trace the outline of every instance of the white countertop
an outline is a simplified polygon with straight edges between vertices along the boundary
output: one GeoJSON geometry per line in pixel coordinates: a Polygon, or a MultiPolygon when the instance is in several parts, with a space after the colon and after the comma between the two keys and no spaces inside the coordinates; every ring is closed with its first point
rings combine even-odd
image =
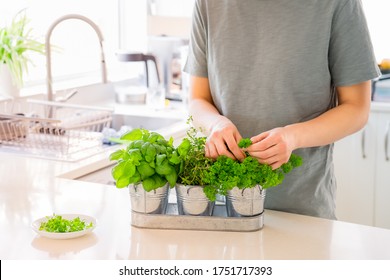
{"type": "Polygon", "coordinates": [[[218,232],[142,229],[131,226],[130,200],[127,189],[117,189],[111,186],[66,179],[57,176],[84,166],[93,166],[92,162],[102,162],[109,152],[80,163],[67,163],[0,153],[1,168],[0,195],[0,259],[183,259],[390,259],[390,242],[390,230],[267,210],[264,215],[264,228],[255,232],[218,232]],[[75,213],[90,215],[98,219],[98,224],[93,233],[76,239],[64,240],[54,240],[41,237],[29,227],[34,220],[52,214],[75,213]]]}
{"type": "Polygon", "coordinates": [[[390,259],[390,230],[281,212],[266,210],[264,214],[264,228],[255,232],[227,232],[141,229],[131,226],[130,198],[127,189],[117,189],[111,186],[68,179],[103,166],[112,150],[107,151],[82,161],[73,163],[35,158],[0,152],[0,259],[95,259],[99,260],[124,259],[270,259],[390,259]],[[79,238],[66,240],[54,240],[41,237],[31,229],[30,225],[34,220],[54,213],[58,214],[71,213],[90,215],[98,219],[98,224],[93,233],[79,238]]]}

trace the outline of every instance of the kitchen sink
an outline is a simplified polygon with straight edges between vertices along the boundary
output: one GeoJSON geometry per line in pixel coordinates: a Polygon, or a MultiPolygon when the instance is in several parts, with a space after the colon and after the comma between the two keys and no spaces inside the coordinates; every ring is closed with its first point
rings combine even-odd
{"type": "Polygon", "coordinates": [[[119,131],[122,126],[126,126],[132,128],[142,128],[155,131],[156,130],[162,129],[170,126],[180,122],[184,122],[182,119],[168,118],[144,116],[136,116],[120,114],[113,114],[111,128],[119,131]]]}

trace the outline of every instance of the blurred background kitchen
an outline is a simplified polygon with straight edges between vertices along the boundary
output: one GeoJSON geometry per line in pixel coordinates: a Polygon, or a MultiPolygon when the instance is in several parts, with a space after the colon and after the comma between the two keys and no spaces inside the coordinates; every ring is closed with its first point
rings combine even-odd
{"type": "MultiPolygon", "coordinates": [[[[141,83],[146,83],[145,63],[130,63],[132,59],[125,54],[140,53],[144,54],[151,53],[157,58],[160,82],[165,84],[167,88],[166,96],[181,100],[181,65],[184,58],[188,39],[193,0],[120,0],[116,1],[108,0],[101,0],[95,1],[89,0],[75,1],[23,0],[9,1],[1,0],[0,19],[0,26],[8,25],[20,10],[26,9],[26,14],[30,21],[28,25],[34,37],[43,42],[50,26],[60,17],[71,14],[78,14],[86,17],[94,22],[100,29],[104,38],[103,44],[107,70],[107,79],[112,82],[128,79],[137,79],[141,83]]],[[[52,46],[51,70],[53,78],[53,91],[60,89],[100,82],[101,78],[100,52],[98,38],[89,25],[77,20],[68,20],[58,24],[54,29],[51,35],[50,42],[52,46]]],[[[29,53],[32,64],[24,78],[24,85],[19,94],[23,95],[46,91],[46,61],[44,56],[34,53],[29,53]]],[[[153,60],[148,60],[148,74],[152,84],[157,79],[153,60]]]]}
{"type": "MultiPolygon", "coordinates": [[[[132,78],[146,80],[144,63],[128,63],[125,57],[118,57],[118,53],[128,52],[143,53],[151,53],[156,56],[159,65],[160,77],[167,87],[167,95],[173,98],[180,98],[181,78],[180,74],[190,27],[192,10],[194,0],[84,0],[80,1],[70,0],[59,0],[55,1],[45,0],[16,0],[12,1],[0,0],[1,5],[0,14],[0,26],[9,23],[17,12],[26,7],[27,17],[31,20],[29,24],[35,37],[43,42],[49,27],[56,19],[67,14],[80,14],[94,21],[100,28],[104,37],[104,48],[106,61],[108,81],[116,81],[132,78]]],[[[52,54],[52,70],[54,90],[66,87],[92,83],[100,81],[100,51],[96,35],[87,24],[76,20],[71,20],[57,25],[51,37],[51,43],[59,49],[52,54]]],[[[362,0],[365,9],[378,63],[382,63],[385,69],[390,68],[386,62],[390,55],[390,42],[387,35],[388,31],[385,21],[390,10],[390,4],[388,0],[362,0]]],[[[24,78],[24,84],[21,94],[40,92],[45,92],[46,74],[45,57],[37,54],[31,53],[30,57],[34,65],[29,68],[29,72],[24,78]]],[[[155,75],[152,61],[148,61],[151,82],[155,79],[155,75]]],[[[384,98],[385,93],[379,91],[378,99],[384,98]]]]}

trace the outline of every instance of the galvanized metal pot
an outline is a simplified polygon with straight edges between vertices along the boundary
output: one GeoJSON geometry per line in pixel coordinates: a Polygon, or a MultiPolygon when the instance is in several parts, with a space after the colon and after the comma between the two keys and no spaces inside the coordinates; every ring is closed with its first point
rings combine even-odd
{"type": "Polygon", "coordinates": [[[227,215],[230,217],[243,217],[254,216],[262,214],[264,210],[264,203],[266,191],[261,188],[262,187],[258,185],[252,188],[240,189],[236,187],[229,191],[226,197],[226,201],[227,215]]]}
{"type": "Polygon", "coordinates": [[[162,187],[155,190],[149,191],[151,192],[146,192],[143,187],[142,183],[137,184],[133,184],[129,185],[129,188],[131,203],[132,210],[136,212],[148,214],[165,214],[168,202],[169,187],[168,183],[162,187]]]}
{"type": "Polygon", "coordinates": [[[215,204],[215,202],[209,200],[206,196],[203,191],[203,186],[189,186],[181,184],[176,184],[175,188],[176,190],[177,201],[178,211],[179,215],[183,215],[206,216],[212,216],[215,204]]]}

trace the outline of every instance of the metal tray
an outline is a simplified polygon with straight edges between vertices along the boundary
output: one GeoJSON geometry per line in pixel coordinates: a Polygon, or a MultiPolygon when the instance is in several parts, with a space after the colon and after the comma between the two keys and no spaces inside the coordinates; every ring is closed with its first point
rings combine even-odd
{"type": "Polygon", "coordinates": [[[216,204],[213,212],[213,216],[201,216],[179,215],[178,212],[178,208],[176,203],[168,203],[166,214],[148,214],[132,211],[131,216],[132,225],[139,228],[158,229],[183,230],[215,231],[225,231],[248,232],[261,230],[263,226],[263,216],[264,212],[259,215],[248,217],[227,217],[226,208],[225,204],[216,204]]]}

